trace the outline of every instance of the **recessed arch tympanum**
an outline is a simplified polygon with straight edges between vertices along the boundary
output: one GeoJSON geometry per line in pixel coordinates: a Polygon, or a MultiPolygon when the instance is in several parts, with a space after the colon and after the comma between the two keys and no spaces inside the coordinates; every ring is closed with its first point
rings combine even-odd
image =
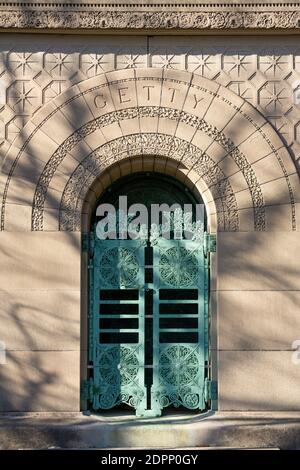
{"type": "Polygon", "coordinates": [[[296,212],[295,203],[300,184],[295,179],[296,170],[288,151],[276,132],[263,116],[247,102],[230,91],[214,82],[188,72],[148,68],[124,70],[103,74],[75,85],[44,106],[23,129],[6,155],[2,170],[2,192],[1,229],[37,231],[49,230],[76,231],[81,230],[82,213],[88,192],[99,178],[116,165],[120,168],[131,167],[127,172],[133,172],[136,159],[153,161],[153,167],[163,160],[172,164],[176,176],[201,192],[209,214],[217,218],[218,230],[233,231],[264,231],[273,230],[276,210],[280,205],[281,225],[284,230],[296,230],[296,212]]]}

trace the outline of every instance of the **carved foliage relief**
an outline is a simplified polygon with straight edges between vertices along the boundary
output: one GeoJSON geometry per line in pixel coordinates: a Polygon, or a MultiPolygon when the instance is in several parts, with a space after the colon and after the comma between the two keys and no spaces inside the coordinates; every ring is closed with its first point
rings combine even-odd
{"type": "Polygon", "coordinates": [[[242,3],[234,3],[234,8],[231,2],[226,1],[219,4],[212,3],[208,8],[207,2],[188,3],[180,2],[170,4],[158,1],[154,5],[144,2],[135,4],[118,2],[118,4],[98,2],[76,2],[74,6],[69,2],[35,3],[23,1],[21,5],[16,2],[5,6],[5,3],[1,4],[0,17],[0,28],[64,29],[80,28],[90,30],[124,29],[133,30],[145,29],[150,30],[186,30],[259,29],[265,30],[272,29],[298,29],[300,22],[300,12],[297,2],[287,4],[283,3],[279,4],[267,2],[260,2],[260,4],[242,3]]]}

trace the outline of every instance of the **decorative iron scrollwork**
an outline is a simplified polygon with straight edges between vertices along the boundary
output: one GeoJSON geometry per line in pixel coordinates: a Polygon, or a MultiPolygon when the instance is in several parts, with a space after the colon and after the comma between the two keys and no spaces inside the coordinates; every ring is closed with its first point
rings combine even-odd
{"type": "Polygon", "coordinates": [[[100,262],[100,275],[104,284],[114,287],[130,287],[135,281],[139,271],[139,264],[134,251],[123,247],[114,247],[105,251],[102,256],[100,262]]]}
{"type": "Polygon", "coordinates": [[[165,283],[173,287],[183,288],[195,283],[198,273],[198,263],[197,258],[192,251],[182,247],[172,247],[162,252],[159,265],[160,275],[165,283]]]}
{"type": "Polygon", "coordinates": [[[160,379],[161,383],[178,387],[194,383],[199,372],[199,358],[196,350],[184,345],[172,345],[163,350],[160,356],[159,365],[160,379]]]}
{"type": "Polygon", "coordinates": [[[139,362],[134,350],[128,347],[121,346],[113,346],[102,351],[99,357],[99,370],[102,382],[108,384],[117,386],[121,384],[126,385],[130,383],[136,378],[139,368],[139,362]]]}
{"type": "Polygon", "coordinates": [[[134,408],[138,408],[145,395],[145,393],[138,383],[137,377],[140,369],[140,365],[137,351],[138,347],[133,348],[126,346],[115,345],[106,347],[100,346],[97,358],[97,366],[98,372],[97,387],[93,389],[94,401],[94,408],[109,409],[122,403],[125,403],[134,408]]]}

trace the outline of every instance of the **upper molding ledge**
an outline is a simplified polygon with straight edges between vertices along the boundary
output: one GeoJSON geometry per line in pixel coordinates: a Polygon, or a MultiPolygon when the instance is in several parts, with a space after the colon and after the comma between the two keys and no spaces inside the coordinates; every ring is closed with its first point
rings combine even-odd
{"type": "Polygon", "coordinates": [[[86,2],[76,2],[65,0],[61,2],[40,0],[27,2],[17,1],[11,2],[0,2],[0,29],[26,29],[49,30],[54,29],[115,30],[156,30],[161,31],[173,29],[178,30],[244,30],[291,30],[300,29],[300,2],[288,0],[284,2],[277,0],[265,2],[257,0],[223,1],[219,3],[211,0],[207,0],[203,3],[189,0],[182,1],[176,0],[152,0],[137,2],[129,0],[125,3],[114,1],[107,2],[94,0],[86,2]]]}

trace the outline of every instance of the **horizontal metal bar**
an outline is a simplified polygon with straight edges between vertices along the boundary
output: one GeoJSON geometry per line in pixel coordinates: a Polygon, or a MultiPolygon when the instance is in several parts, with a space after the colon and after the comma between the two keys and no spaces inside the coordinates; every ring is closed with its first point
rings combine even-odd
{"type": "Polygon", "coordinates": [[[184,333],[197,332],[200,330],[197,328],[189,328],[191,329],[183,328],[160,328],[159,332],[177,332],[184,333]]]}
{"type": "Polygon", "coordinates": [[[137,300],[107,300],[109,301],[103,300],[99,300],[99,305],[102,304],[110,304],[115,305],[115,304],[119,305],[128,304],[135,304],[139,303],[140,299],[135,299],[137,300]]]}
{"type": "Polygon", "coordinates": [[[175,300],[158,300],[160,304],[179,304],[177,305],[188,303],[198,303],[199,301],[199,299],[195,300],[183,299],[177,300],[173,299],[175,300]]]}
{"type": "Polygon", "coordinates": [[[164,314],[160,313],[159,316],[161,318],[187,318],[191,317],[194,318],[201,317],[201,314],[198,313],[194,314],[174,314],[172,313],[168,314],[164,314]]]}
{"type": "Polygon", "coordinates": [[[102,333],[132,333],[139,333],[139,328],[128,329],[122,328],[106,329],[108,328],[99,328],[99,332],[102,333]]]}
{"type": "Polygon", "coordinates": [[[131,318],[135,319],[140,318],[144,318],[144,315],[142,314],[116,314],[114,315],[101,313],[97,315],[96,314],[95,319],[114,319],[131,318]]]}

